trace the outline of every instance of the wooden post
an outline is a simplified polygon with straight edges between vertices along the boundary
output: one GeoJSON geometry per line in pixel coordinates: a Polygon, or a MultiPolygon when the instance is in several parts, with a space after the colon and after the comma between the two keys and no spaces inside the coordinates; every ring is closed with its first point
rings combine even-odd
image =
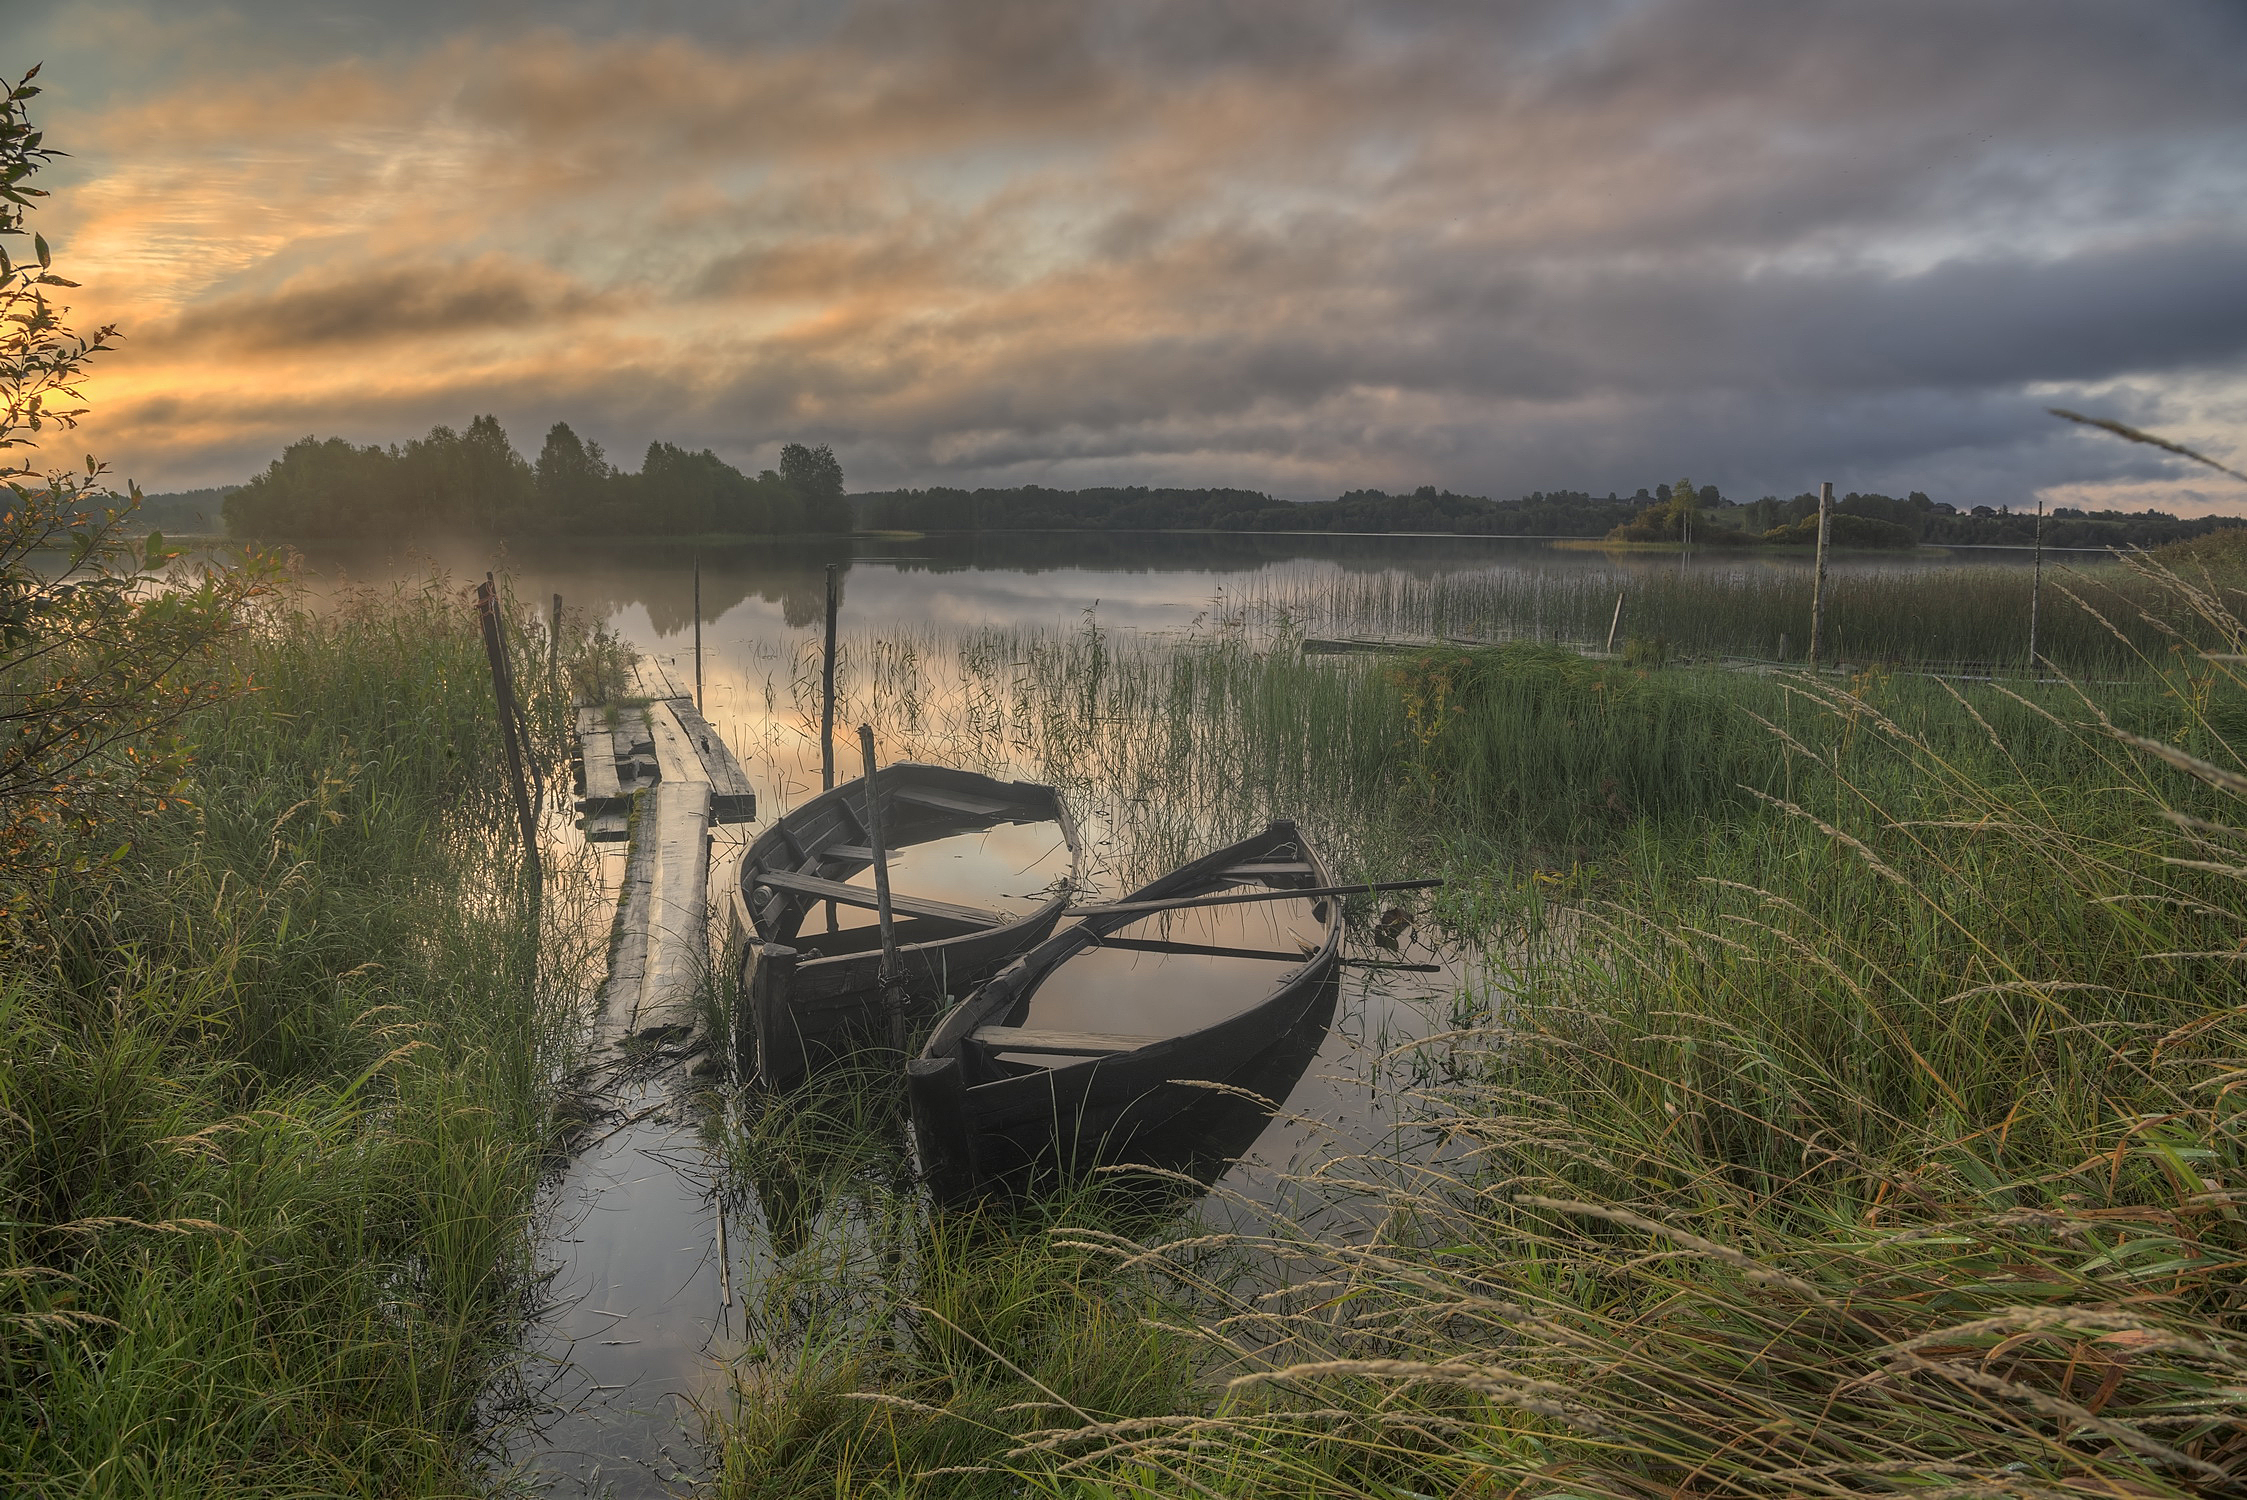
{"type": "Polygon", "coordinates": [[[699,558],[697,554],[693,560],[693,613],[694,617],[693,640],[695,683],[695,702],[698,712],[703,706],[703,672],[699,558]]]}
{"type": "Polygon", "coordinates": [[[1610,655],[1614,652],[1616,639],[1625,598],[1625,591],[1619,590],[1616,604],[1606,645],[1606,653],[1610,655]]]}
{"type": "Polygon", "coordinates": [[[557,592],[552,595],[552,604],[549,639],[549,684],[550,692],[558,691],[558,667],[559,643],[563,606],[562,594],[557,592]]]}
{"type": "Polygon", "coordinates": [[[481,628],[493,681],[502,736],[509,769],[512,795],[516,806],[534,909],[542,899],[543,872],[538,845],[537,823],[525,775],[525,754],[518,735],[518,717],[508,664],[498,597],[490,573],[478,587],[477,598],[481,628]]]}
{"type": "Polygon", "coordinates": [[[2035,534],[2034,570],[2029,628],[2028,664],[2032,675],[2036,674],[2039,650],[2042,538],[2045,503],[2039,498],[2035,534]]]}
{"type": "Polygon", "coordinates": [[[876,757],[873,731],[869,725],[860,725],[858,731],[864,768],[865,810],[864,819],[873,860],[878,924],[883,958],[881,975],[885,1010],[888,1015],[891,1045],[901,1052],[904,1048],[903,975],[895,942],[889,878],[878,791],[876,757]]]}
{"type": "Polygon", "coordinates": [[[825,569],[825,625],[823,671],[821,738],[822,750],[822,789],[831,791],[835,783],[833,732],[834,728],[837,610],[838,603],[836,565],[831,563],[825,569]]]}
{"type": "Polygon", "coordinates": [[[1820,488],[1811,624],[1808,653],[1808,666],[1813,673],[1820,668],[1825,606],[1825,593],[1832,493],[1832,483],[1822,482],[1820,488]]]}

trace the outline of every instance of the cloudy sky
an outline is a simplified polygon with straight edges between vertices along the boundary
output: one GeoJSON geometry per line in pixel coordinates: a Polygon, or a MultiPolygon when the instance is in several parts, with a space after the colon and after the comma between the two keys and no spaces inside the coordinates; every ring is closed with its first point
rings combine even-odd
{"type": "Polygon", "coordinates": [[[90,447],[154,491],[241,479],[307,432],[386,442],[492,410],[529,453],[557,417],[630,459],[658,436],[760,467],[789,439],[832,443],[855,489],[914,483],[1233,483],[1311,499],[1352,487],[1628,491],[1686,472],[1741,499],[1833,482],[1977,504],[2031,500],[2247,511],[2247,486],[2043,416],[2056,403],[2144,424],[2247,468],[2247,2],[2228,0],[663,0],[634,6],[458,0],[83,0],[64,6],[0,0],[0,65],[47,63],[39,119],[74,159],[47,175],[46,226],[85,322],[118,321],[129,338],[91,384],[90,447]]]}

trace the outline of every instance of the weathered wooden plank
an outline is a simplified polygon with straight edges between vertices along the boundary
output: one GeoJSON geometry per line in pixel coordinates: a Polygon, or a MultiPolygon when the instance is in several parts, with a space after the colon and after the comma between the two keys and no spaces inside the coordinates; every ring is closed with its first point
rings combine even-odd
{"type": "Polygon", "coordinates": [[[589,815],[619,812],[626,809],[630,800],[619,782],[617,761],[614,752],[614,738],[598,710],[582,709],[578,716],[579,752],[582,774],[582,795],[578,810],[589,815]]]}
{"type": "Polygon", "coordinates": [[[700,759],[702,771],[712,788],[712,822],[717,823],[748,822],[755,820],[756,799],[751,781],[721,735],[707,722],[690,699],[679,698],[667,702],[700,759]]]}
{"type": "Polygon", "coordinates": [[[975,817],[988,817],[1008,811],[1024,812],[1018,805],[918,786],[904,786],[893,792],[893,800],[909,802],[975,817]]]}
{"type": "Polygon", "coordinates": [[[1230,867],[1221,873],[1227,878],[1248,879],[1284,875],[1307,875],[1316,873],[1307,862],[1293,861],[1289,862],[1265,862],[1247,863],[1230,867]]]}
{"type": "Polygon", "coordinates": [[[997,1052],[1092,1056],[1114,1055],[1136,1051],[1164,1039],[1140,1035],[1062,1032],[986,1025],[971,1033],[970,1039],[997,1052]]]}
{"type": "MultiPolygon", "coordinates": [[[[749,876],[755,883],[772,889],[865,908],[875,907],[877,896],[872,889],[803,874],[761,869],[749,876]]],[[[972,926],[1000,926],[1008,919],[996,913],[905,894],[893,894],[891,904],[894,912],[972,926]]]]}

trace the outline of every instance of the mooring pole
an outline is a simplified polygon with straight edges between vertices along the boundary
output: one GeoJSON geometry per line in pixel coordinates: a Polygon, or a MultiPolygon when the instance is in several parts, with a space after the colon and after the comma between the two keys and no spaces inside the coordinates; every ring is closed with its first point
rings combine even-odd
{"type": "Polygon", "coordinates": [[[559,644],[563,607],[562,595],[556,591],[552,596],[552,602],[549,641],[549,682],[550,692],[558,690],[558,666],[559,644]]]}
{"type": "Polygon", "coordinates": [[[703,672],[699,558],[697,554],[693,560],[693,587],[695,702],[698,712],[703,706],[703,672]]]}
{"type": "Polygon", "coordinates": [[[2028,665],[2033,676],[2036,672],[2039,650],[2042,538],[2045,502],[2039,498],[2035,534],[2034,568],[2029,629],[2028,665]]]}
{"type": "Polygon", "coordinates": [[[878,791],[875,745],[872,727],[862,724],[858,730],[864,769],[865,807],[864,815],[875,880],[877,918],[883,959],[881,981],[892,1046],[901,1052],[904,1048],[903,975],[895,942],[889,878],[878,791]]]}
{"type": "Polygon", "coordinates": [[[1820,667],[1825,607],[1825,594],[1832,494],[1832,483],[1822,482],[1820,488],[1811,623],[1808,653],[1808,664],[1811,671],[1816,672],[1820,667]]]}
{"type": "Polygon", "coordinates": [[[831,790],[835,783],[834,735],[836,647],[838,601],[836,564],[829,563],[825,570],[825,624],[823,670],[821,740],[822,748],[822,790],[831,790]]]}
{"type": "Polygon", "coordinates": [[[1619,590],[1606,645],[1606,653],[1612,656],[1625,599],[1625,591],[1619,590]]]}
{"type": "Polygon", "coordinates": [[[519,721],[506,652],[498,595],[490,574],[477,590],[479,617],[497,701],[502,738],[509,769],[512,794],[516,806],[534,909],[542,899],[543,874],[538,845],[536,820],[525,775],[525,752],[518,733],[519,721]]]}

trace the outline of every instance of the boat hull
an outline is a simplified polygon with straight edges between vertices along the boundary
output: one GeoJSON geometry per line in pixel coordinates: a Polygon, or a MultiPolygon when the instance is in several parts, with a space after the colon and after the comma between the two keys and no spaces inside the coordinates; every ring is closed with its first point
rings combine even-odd
{"type": "MultiPolygon", "coordinates": [[[[1127,1052],[1002,1076],[974,1041],[974,1032],[1025,1011],[1040,982],[1071,957],[1096,945],[1099,937],[1136,920],[1131,913],[1092,918],[1046,941],[947,1018],[907,1072],[923,1174],[937,1199],[957,1202],[1052,1175],[1071,1176],[1126,1161],[1139,1145],[1212,1097],[1212,1087],[1261,1070],[1283,1048],[1300,1047],[1304,1021],[1333,1004],[1339,966],[1340,903],[1320,903],[1325,942],[1300,965],[1276,977],[1258,1002],[1210,1024],[1127,1052]]],[[[1276,823],[1262,834],[1189,864],[1124,899],[1160,900],[1226,884],[1220,872],[1285,853],[1302,862],[1305,887],[1332,883],[1326,868],[1290,823],[1276,823]]]]}
{"type": "MultiPolygon", "coordinates": [[[[763,886],[759,881],[815,874],[830,880],[866,866],[855,854],[825,855],[865,839],[863,781],[852,781],[807,803],[763,833],[747,852],[733,899],[737,1063],[742,1073],[770,1088],[792,1087],[821,1067],[868,1045],[894,1045],[875,929],[870,924],[838,934],[801,932],[808,914],[822,904],[817,895],[763,886]]],[[[939,904],[899,894],[898,907],[926,906],[928,911],[898,918],[902,1025],[911,1032],[1051,934],[1076,884],[1081,850],[1073,821],[1052,787],[1005,781],[944,767],[899,763],[881,770],[882,819],[890,848],[1006,823],[1052,820],[1059,825],[1070,856],[1068,879],[1050,897],[1014,920],[983,926],[947,919],[939,904]]]]}

